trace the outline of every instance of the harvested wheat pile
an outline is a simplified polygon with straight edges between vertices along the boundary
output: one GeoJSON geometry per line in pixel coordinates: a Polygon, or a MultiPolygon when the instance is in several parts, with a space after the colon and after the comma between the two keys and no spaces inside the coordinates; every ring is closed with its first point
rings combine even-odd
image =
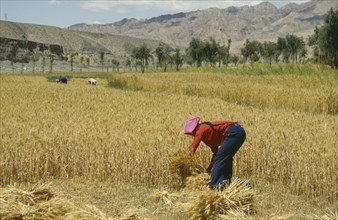
{"type": "Polygon", "coordinates": [[[3,201],[9,201],[19,203],[21,203],[25,205],[33,205],[39,202],[44,201],[51,199],[54,195],[50,192],[49,187],[50,189],[50,184],[46,184],[42,185],[35,185],[31,188],[27,190],[24,190],[13,187],[15,186],[10,186],[6,188],[1,188],[0,191],[0,200],[3,201]]]}
{"type": "Polygon", "coordinates": [[[206,177],[202,177],[199,179],[197,178],[193,181],[191,181],[192,185],[189,189],[197,189],[197,191],[191,191],[192,199],[188,209],[188,213],[191,219],[210,219],[221,218],[222,215],[242,216],[252,214],[254,211],[253,203],[254,191],[248,186],[248,182],[235,179],[232,184],[223,190],[224,191],[206,189],[202,190],[204,186],[200,188],[196,183],[200,182],[204,185],[203,181],[196,181],[197,180],[202,180],[206,177]]]}
{"type": "Polygon", "coordinates": [[[173,150],[169,151],[168,156],[169,169],[171,173],[171,174],[176,175],[180,178],[180,182],[181,186],[183,186],[189,176],[202,173],[206,171],[205,170],[197,161],[193,154],[188,151],[189,150],[183,149],[179,149],[177,150],[173,150]]]}
{"type": "Polygon", "coordinates": [[[109,217],[94,206],[87,206],[86,210],[77,207],[69,201],[61,198],[57,198],[50,190],[50,185],[35,186],[28,190],[19,189],[12,186],[5,188],[0,188],[0,220],[13,220],[17,219],[36,220],[76,220],[132,220],[137,218],[136,212],[132,213],[128,211],[117,214],[113,217],[109,217]]]}
{"type": "Polygon", "coordinates": [[[192,154],[185,150],[179,149],[179,150],[171,151],[168,153],[169,167],[170,171],[174,174],[179,176],[180,178],[181,184],[183,185],[187,177],[191,175],[196,168],[197,167],[196,162],[192,154]]]}
{"type": "Polygon", "coordinates": [[[328,210],[324,213],[326,214],[320,215],[313,214],[311,215],[306,215],[307,219],[312,220],[338,220],[338,213],[336,210],[335,212],[331,210],[328,210]]]}
{"type": "Polygon", "coordinates": [[[73,208],[65,201],[58,199],[53,199],[54,195],[49,190],[50,185],[48,184],[46,185],[34,186],[28,190],[24,190],[16,188],[12,186],[5,188],[0,188],[0,213],[1,219],[56,219],[57,216],[62,216],[73,208]]]}
{"type": "Polygon", "coordinates": [[[208,189],[208,184],[210,180],[210,176],[206,173],[200,173],[202,174],[197,174],[187,177],[187,178],[184,190],[187,191],[196,191],[208,189]]]}
{"type": "Polygon", "coordinates": [[[75,210],[66,214],[64,217],[64,220],[90,220],[88,219],[97,220],[110,220],[113,218],[110,218],[105,214],[97,208],[94,206],[87,206],[87,210],[75,210]]]}
{"type": "Polygon", "coordinates": [[[174,171],[179,171],[180,173],[184,173],[188,175],[190,175],[193,171],[194,167],[196,167],[196,162],[192,153],[191,155],[188,151],[180,149],[178,150],[173,150],[168,153],[169,164],[171,169],[174,171]]]}

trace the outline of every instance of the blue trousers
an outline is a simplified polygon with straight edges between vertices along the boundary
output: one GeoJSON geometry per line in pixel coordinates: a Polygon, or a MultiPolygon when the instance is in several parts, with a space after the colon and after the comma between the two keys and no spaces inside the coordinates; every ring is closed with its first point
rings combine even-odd
{"type": "Polygon", "coordinates": [[[220,186],[224,180],[230,184],[232,176],[233,161],[233,157],[240,147],[241,147],[245,140],[246,136],[245,130],[238,124],[234,124],[229,127],[224,140],[217,153],[215,157],[213,162],[213,166],[211,174],[211,179],[209,183],[209,187],[212,188],[220,186]]]}

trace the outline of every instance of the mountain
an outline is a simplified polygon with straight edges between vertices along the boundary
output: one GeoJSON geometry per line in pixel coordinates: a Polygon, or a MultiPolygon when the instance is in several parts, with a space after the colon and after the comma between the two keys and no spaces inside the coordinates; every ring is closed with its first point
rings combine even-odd
{"type": "Polygon", "coordinates": [[[14,62],[28,62],[34,56],[38,57],[44,55],[50,56],[51,55],[60,60],[64,59],[71,54],[76,54],[78,59],[84,54],[92,59],[92,63],[99,63],[100,51],[104,52],[110,59],[125,60],[125,57],[130,55],[133,48],[141,45],[145,43],[151,48],[153,49],[158,46],[159,42],[158,41],[142,39],[125,36],[119,36],[107,33],[94,33],[64,29],[51,26],[32,24],[18,23],[6,21],[0,21],[1,32],[0,33],[0,60],[9,60],[12,55],[10,54],[15,52],[14,62]]]}
{"type": "Polygon", "coordinates": [[[313,33],[315,27],[322,24],[326,14],[331,7],[338,8],[338,1],[334,0],[314,0],[301,4],[292,3],[280,8],[276,7],[267,1],[254,6],[230,7],[224,9],[212,8],[190,12],[164,15],[143,20],[133,19],[124,19],[115,23],[105,24],[76,24],[67,28],[73,30],[101,33],[107,33],[162,41],[172,46],[187,47],[192,38],[198,38],[206,40],[212,37],[218,42],[226,43],[228,39],[232,39],[233,50],[242,47],[243,43],[246,39],[254,40],[255,39],[263,41],[268,40],[273,41],[277,40],[278,36],[284,36],[288,33],[306,37],[313,33]]]}
{"type": "Polygon", "coordinates": [[[116,59],[123,62],[135,47],[145,43],[153,50],[157,47],[160,41],[164,42],[173,47],[187,48],[192,38],[199,38],[207,41],[211,36],[218,42],[225,44],[230,38],[232,41],[231,52],[238,53],[246,39],[265,41],[276,41],[279,36],[284,36],[289,33],[307,37],[313,33],[315,27],[322,24],[327,13],[331,7],[338,9],[338,0],[313,0],[302,4],[291,3],[279,9],[267,1],[254,6],[230,7],[222,9],[216,8],[173,14],[169,14],[142,20],[131,18],[122,20],[114,23],[101,25],[95,24],[76,24],[65,29],[43,25],[18,23],[5,21],[0,21],[0,60],[12,60],[16,62],[26,62],[44,56],[52,57],[58,60],[64,60],[69,59],[70,54],[75,54],[75,62],[79,62],[83,58],[90,58],[90,63],[100,63],[100,52],[104,52],[107,60],[116,59]]]}

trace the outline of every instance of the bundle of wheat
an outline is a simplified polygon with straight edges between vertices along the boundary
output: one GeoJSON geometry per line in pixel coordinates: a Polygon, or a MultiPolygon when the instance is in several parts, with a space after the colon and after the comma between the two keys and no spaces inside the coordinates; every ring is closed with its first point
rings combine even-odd
{"type": "Polygon", "coordinates": [[[88,219],[97,220],[111,220],[112,218],[107,217],[106,214],[105,214],[96,207],[94,206],[87,206],[87,210],[83,210],[81,209],[70,212],[65,215],[64,220],[90,220],[88,219]]]}
{"type": "Polygon", "coordinates": [[[154,197],[156,202],[161,202],[165,204],[165,205],[172,206],[174,205],[174,201],[175,203],[179,198],[183,196],[184,194],[180,193],[182,192],[176,193],[168,193],[170,192],[163,190],[165,191],[155,190],[153,194],[153,198],[154,197]]]}
{"type": "Polygon", "coordinates": [[[177,175],[181,178],[180,179],[182,186],[186,180],[186,178],[192,174],[196,167],[197,167],[196,162],[192,154],[191,154],[187,151],[181,150],[183,149],[179,149],[177,150],[173,150],[169,152],[168,156],[169,164],[169,168],[171,172],[172,173],[177,175]]]}
{"type": "Polygon", "coordinates": [[[165,203],[163,204],[169,205],[169,206],[173,205],[173,202],[167,197],[169,197],[169,193],[166,191],[162,191],[156,190],[154,194],[153,195],[158,203],[159,202],[161,201],[165,203]]]}
{"type": "Polygon", "coordinates": [[[25,205],[33,205],[38,202],[43,201],[49,200],[50,199],[54,196],[52,192],[49,190],[50,184],[46,184],[42,185],[35,185],[31,188],[27,190],[24,190],[13,187],[15,186],[10,186],[6,188],[0,188],[0,197],[1,201],[7,201],[21,203],[25,205]]]}
{"type": "Polygon", "coordinates": [[[187,191],[193,191],[204,190],[208,188],[208,183],[210,179],[210,176],[206,173],[200,173],[202,174],[198,174],[187,177],[187,178],[184,190],[187,191]]]}
{"type": "Polygon", "coordinates": [[[322,215],[318,215],[314,214],[305,216],[308,218],[306,219],[313,220],[337,220],[338,218],[338,213],[336,210],[335,212],[331,210],[326,210],[326,212],[322,215]]]}
{"type": "Polygon", "coordinates": [[[193,198],[188,211],[191,219],[207,219],[219,217],[221,215],[226,215],[230,214],[240,216],[238,215],[243,215],[252,214],[254,210],[253,201],[254,191],[249,187],[247,182],[235,179],[231,185],[223,190],[224,191],[206,189],[204,190],[194,191],[195,195],[193,198]]]}
{"type": "Polygon", "coordinates": [[[12,186],[5,188],[0,188],[0,213],[1,219],[55,219],[59,218],[72,210],[76,207],[66,200],[55,198],[53,193],[49,190],[50,184],[44,185],[36,185],[31,188],[27,190],[19,189],[12,186]]]}
{"type": "Polygon", "coordinates": [[[41,186],[35,186],[28,190],[24,190],[13,187],[3,188],[0,189],[0,219],[3,220],[24,219],[45,220],[54,220],[56,219],[71,220],[129,220],[136,219],[136,213],[128,211],[120,213],[113,217],[109,217],[97,208],[94,206],[87,206],[87,209],[81,209],[75,206],[74,204],[67,200],[55,197],[53,193],[49,190],[49,185],[43,185],[41,186]]]}
{"type": "Polygon", "coordinates": [[[31,206],[27,207],[29,211],[28,212],[24,214],[24,219],[39,219],[43,220],[56,219],[62,219],[65,215],[65,214],[77,209],[72,203],[67,200],[59,198],[53,198],[47,201],[42,201],[37,203],[33,206],[31,206]]]}
{"type": "Polygon", "coordinates": [[[0,200],[0,213],[1,219],[5,220],[16,219],[42,219],[46,220],[53,219],[60,219],[67,213],[72,211],[76,207],[65,199],[54,198],[47,201],[39,202],[33,205],[24,204],[19,202],[12,201],[0,200]]]}

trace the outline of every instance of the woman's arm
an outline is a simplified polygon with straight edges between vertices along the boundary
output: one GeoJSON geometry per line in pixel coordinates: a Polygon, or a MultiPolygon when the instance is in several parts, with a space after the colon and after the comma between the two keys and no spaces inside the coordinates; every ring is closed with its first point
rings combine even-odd
{"type": "Polygon", "coordinates": [[[210,163],[207,169],[206,168],[207,173],[209,173],[210,174],[213,167],[213,161],[218,151],[218,147],[213,147],[215,148],[211,148],[211,149],[213,153],[210,163]]]}

